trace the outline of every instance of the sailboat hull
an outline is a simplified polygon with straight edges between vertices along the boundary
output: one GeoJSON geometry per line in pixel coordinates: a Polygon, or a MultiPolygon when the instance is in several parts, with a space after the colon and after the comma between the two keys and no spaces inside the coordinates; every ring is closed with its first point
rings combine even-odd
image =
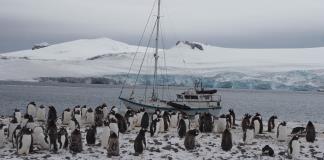
{"type": "Polygon", "coordinates": [[[198,112],[200,113],[205,112],[211,113],[212,115],[217,116],[219,115],[221,108],[220,106],[210,107],[198,107],[196,108],[192,107],[186,108],[188,107],[179,107],[172,105],[170,105],[170,102],[154,102],[148,103],[138,102],[134,100],[127,99],[120,97],[119,99],[123,102],[126,108],[129,108],[134,110],[138,110],[142,108],[145,108],[146,111],[150,113],[156,112],[154,111],[157,109],[167,111],[180,111],[185,112],[190,115],[193,115],[198,112]]]}

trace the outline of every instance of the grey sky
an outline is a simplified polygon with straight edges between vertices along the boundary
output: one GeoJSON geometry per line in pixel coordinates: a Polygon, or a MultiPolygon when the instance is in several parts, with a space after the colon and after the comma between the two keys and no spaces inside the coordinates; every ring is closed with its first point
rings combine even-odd
{"type": "MultiPolygon", "coordinates": [[[[291,47],[309,47],[324,46],[324,0],[246,0],[242,1],[232,0],[162,0],[162,4],[163,24],[162,28],[165,33],[166,43],[168,47],[172,46],[178,40],[191,40],[219,46],[230,47],[258,48],[291,47]]],[[[83,38],[91,38],[106,37],[132,44],[136,44],[139,38],[154,0],[0,0],[0,52],[11,51],[30,48],[33,44],[45,41],[51,43],[55,43],[73,40],[83,38]]]]}

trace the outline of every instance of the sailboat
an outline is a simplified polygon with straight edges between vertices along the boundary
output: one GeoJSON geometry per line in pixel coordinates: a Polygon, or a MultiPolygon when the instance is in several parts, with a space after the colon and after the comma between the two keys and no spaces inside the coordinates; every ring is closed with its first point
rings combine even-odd
{"type": "Polygon", "coordinates": [[[151,113],[158,109],[162,111],[178,111],[187,113],[189,115],[193,115],[196,113],[200,113],[207,112],[212,114],[217,117],[221,109],[221,95],[218,94],[216,89],[212,89],[208,90],[203,88],[202,81],[196,81],[194,88],[188,89],[181,93],[175,95],[175,100],[167,100],[159,97],[157,80],[159,52],[159,44],[160,14],[160,10],[161,0],[158,0],[158,4],[156,20],[155,25],[156,29],[155,40],[154,65],[152,93],[151,97],[147,98],[139,98],[136,96],[134,96],[134,90],[130,95],[126,97],[122,95],[125,83],[122,88],[120,93],[119,100],[124,104],[126,108],[136,110],[144,109],[148,112],[151,113]]]}

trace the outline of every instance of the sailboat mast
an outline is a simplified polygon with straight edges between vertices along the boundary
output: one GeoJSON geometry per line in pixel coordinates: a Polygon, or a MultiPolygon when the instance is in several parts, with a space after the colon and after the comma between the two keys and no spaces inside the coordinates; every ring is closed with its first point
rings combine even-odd
{"type": "Polygon", "coordinates": [[[158,96],[157,89],[157,74],[158,64],[158,60],[159,56],[158,55],[159,39],[159,35],[160,21],[160,8],[161,0],[158,0],[158,7],[157,20],[156,24],[157,23],[156,33],[155,46],[155,51],[154,56],[155,60],[154,73],[153,90],[152,94],[152,98],[153,100],[157,100],[158,96]]]}

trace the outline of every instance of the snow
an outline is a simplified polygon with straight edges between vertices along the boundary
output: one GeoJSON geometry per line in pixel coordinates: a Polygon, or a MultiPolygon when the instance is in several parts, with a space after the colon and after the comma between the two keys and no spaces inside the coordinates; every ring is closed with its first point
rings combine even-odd
{"type": "MultiPolygon", "coordinates": [[[[169,75],[180,76],[185,76],[208,77],[213,81],[213,85],[219,87],[230,82],[232,87],[239,86],[255,86],[254,83],[266,84],[265,88],[277,89],[283,86],[287,88],[313,88],[324,86],[324,47],[312,48],[270,49],[247,49],[225,48],[201,44],[205,50],[192,49],[187,45],[180,43],[180,44],[163,52],[160,50],[159,64],[160,68],[164,67],[164,52],[169,75]]],[[[27,50],[0,54],[0,80],[36,81],[40,77],[95,77],[119,75],[127,73],[130,65],[138,47],[106,38],[99,38],[97,39],[84,39],[52,45],[45,48],[34,50],[27,50]]],[[[153,74],[153,49],[149,47],[141,74],[153,74]]],[[[137,73],[144,55],[145,47],[139,47],[139,52],[136,56],[134,65],[131,71],[134,75],[137,73]]],[[[184,81],[180,79],[176,81],[184,81]]]]}

